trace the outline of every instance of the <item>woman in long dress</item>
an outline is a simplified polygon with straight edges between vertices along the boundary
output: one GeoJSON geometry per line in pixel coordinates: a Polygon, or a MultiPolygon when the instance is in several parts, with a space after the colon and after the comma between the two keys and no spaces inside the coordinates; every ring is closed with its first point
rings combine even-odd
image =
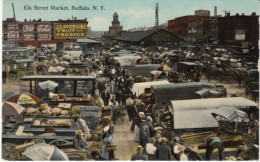
{"type": "Polygon", "coordinates": [[[135,125],[134,132],[134,141],[139,142],[140,141],[139,137],[140,138],[139,136],[140,132],[140,128],[142,119],[146,118],[145,117],[145,116],[144,112],[139,112],[139,116],[136,117],[135,125]]]}

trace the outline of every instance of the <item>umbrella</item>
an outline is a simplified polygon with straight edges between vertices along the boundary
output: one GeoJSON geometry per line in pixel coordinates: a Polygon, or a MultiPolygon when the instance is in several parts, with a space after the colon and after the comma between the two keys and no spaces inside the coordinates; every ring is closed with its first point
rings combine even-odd
{"type": "Polygon", "coordinates": [[[172,69],[167,65],[166,64],[164,65],[159,67],[157,70],[162,71],[170,71],[172,69]]]}
{"type": "Polygon", "coordinates": [[[50,72],[57,73],[58,71],[55,67],[51,66],[50,66],[48,70],[49,74],[50,72]]]}
{"type": "Polygon", "coordinates": [[[62,72],[65,68],[60,66],[55,66],[57,67],[53,67],[59,72],[62,72]]]}
{"type": "Polygon", "coordinates": [[[2,115],[5,116],[16,115],[20,115],[23,111],[24,113],[25,108],[18,104],[6,101],[3,105],[2,108],[2,115]]]}
{"type": "Polygon", "coordinates": [[[158,70],[154,70],[149,73],[153,74],[156,78],[157,77],[163,72],[158,70]]]}
{"type": "Polygon", "coordinates": [[[33,160],[34,161],[45,161],[56,160],[69,161],[68,156],[62,151],[56,147],[45,143],[37,143],[39,144],[35,144],[27,148],[22,154],[29,158],[33,160]]]}
{"type": "Polygon", "coordinates": [[[61,60],[60,65],[66,66],[70,64],[70,63],[66,61],[62,61],[61,60]]]}
{"type": "Polygon", "coordinates": [[[41,88],[41,89],[46,90],[47,89],[48,90],[52,90],[58,86],[58,83],[57,83],[50,80],[46,80],[48,81],[40,82],[39,85],[41,88]]]}
{"type": "Polygon", "coordinates": [[[38,97],[31,94],[19,94],[15,95],[6,100],[7,101],[19,104],[36,104],[40,102],[41,102],[41,98],[40,100],[38,97]]]}

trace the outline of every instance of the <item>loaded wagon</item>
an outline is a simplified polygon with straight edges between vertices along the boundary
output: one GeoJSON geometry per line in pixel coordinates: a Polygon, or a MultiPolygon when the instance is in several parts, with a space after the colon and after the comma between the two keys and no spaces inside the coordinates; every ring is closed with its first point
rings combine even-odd
{"type": "Polygon", "coordinates": [[[32,75],[34,74],[34,70],[32,66],[32,64],[34,61],[33,59],[29,58],[18,58],[20,59],[16,58],[18,59],[13,59],[9,61],[10,67],[10,71],[8,77],[9,80],[11,81],[15,81],[17,79],[21,80],[19,79],[23,76],[32,75]]]}

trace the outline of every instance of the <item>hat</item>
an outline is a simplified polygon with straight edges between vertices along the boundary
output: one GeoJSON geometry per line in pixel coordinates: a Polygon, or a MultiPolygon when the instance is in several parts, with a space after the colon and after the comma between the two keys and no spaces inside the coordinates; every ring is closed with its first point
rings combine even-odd
{"type": "Polygon", "coordinates": [[[179,137],[176,136],[174,139],[175,142],[179,142],[180,138],[179,140],[179,137]]]}
{"type": "Polygon", "coordinates": [[[78,129],[75,133],[78,135],[83,135],[83,133],[81,129],[78,129]]]}
{"type": "Polygon", "coordinates": [[[108,125],[105,127],[104,127],[103,131],[106,132],[110,129],[110,126],[108,125]]]}
{"type": "Polygon", "coordinates": [[[143,147],[140,145],[139,145],[135,148],[138,150],[143,150],[143,147]]]}
{"type": "Polygon", "coordinates": [[[145,116],[144,112],[139,112],[139,117],[145,117],[145,116]]]}
{"type": "Polygon", "coordinates": [[[161,142],[167,142],[167,138],[163,137],[161,138],[161,142]]]}

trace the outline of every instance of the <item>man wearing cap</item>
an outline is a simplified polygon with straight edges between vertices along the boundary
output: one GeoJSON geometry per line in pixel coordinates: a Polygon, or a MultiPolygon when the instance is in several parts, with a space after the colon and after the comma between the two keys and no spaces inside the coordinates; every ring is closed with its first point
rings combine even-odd
{"type": "Polygon", "coordinates": [[[155,138],[155,140],[156,140],[154,144],[156,148],[157,147],[160,145],[161,141],[161,135],[162,133],[160,130],[156,131],[155,138]]]}
{"type": "Polygon", "coordinates": [[[172,160],[171,153],[171,148],[166,144],[167,140],[165,137],[162,137],[161,140],[161,144],[158,146],[156,151],[155,152],[155,157],[159,160],[164,160],[168,161],[172,160]]]}
{"type": "Polygon", "coordinates": [[[83,138],[83,133],[81,129],[79,129],[74,133],[76,133],[76,137],[74,138],[73,143],[75,149],[80,150],[85,149],[83,148],[87,145],[85,140],[83,138]]]}
{"type": "MultiPolygon", "coordinates": [[[[139,144],[142,145],[143,148],[145,148],[147,143],[148,143],[149,138],[151,137],[150,135],[150,131],[149,126],[147,120],[143,119],[142,120],[140,128],[140,132],[139,137],[140,141],[139,144]]],[[[143,151],[146,153],[146,150],[143,151]]]]}
{"type": "Polygon", "coordinates": [[[143,153],[143,147],[140,145],[138,145],[136,149],[137,151],[137,153],[132,156],[131,160],[142,160],[147,161],[147,159],[148,161],[147,156],[146,157],[143,153]]]}

